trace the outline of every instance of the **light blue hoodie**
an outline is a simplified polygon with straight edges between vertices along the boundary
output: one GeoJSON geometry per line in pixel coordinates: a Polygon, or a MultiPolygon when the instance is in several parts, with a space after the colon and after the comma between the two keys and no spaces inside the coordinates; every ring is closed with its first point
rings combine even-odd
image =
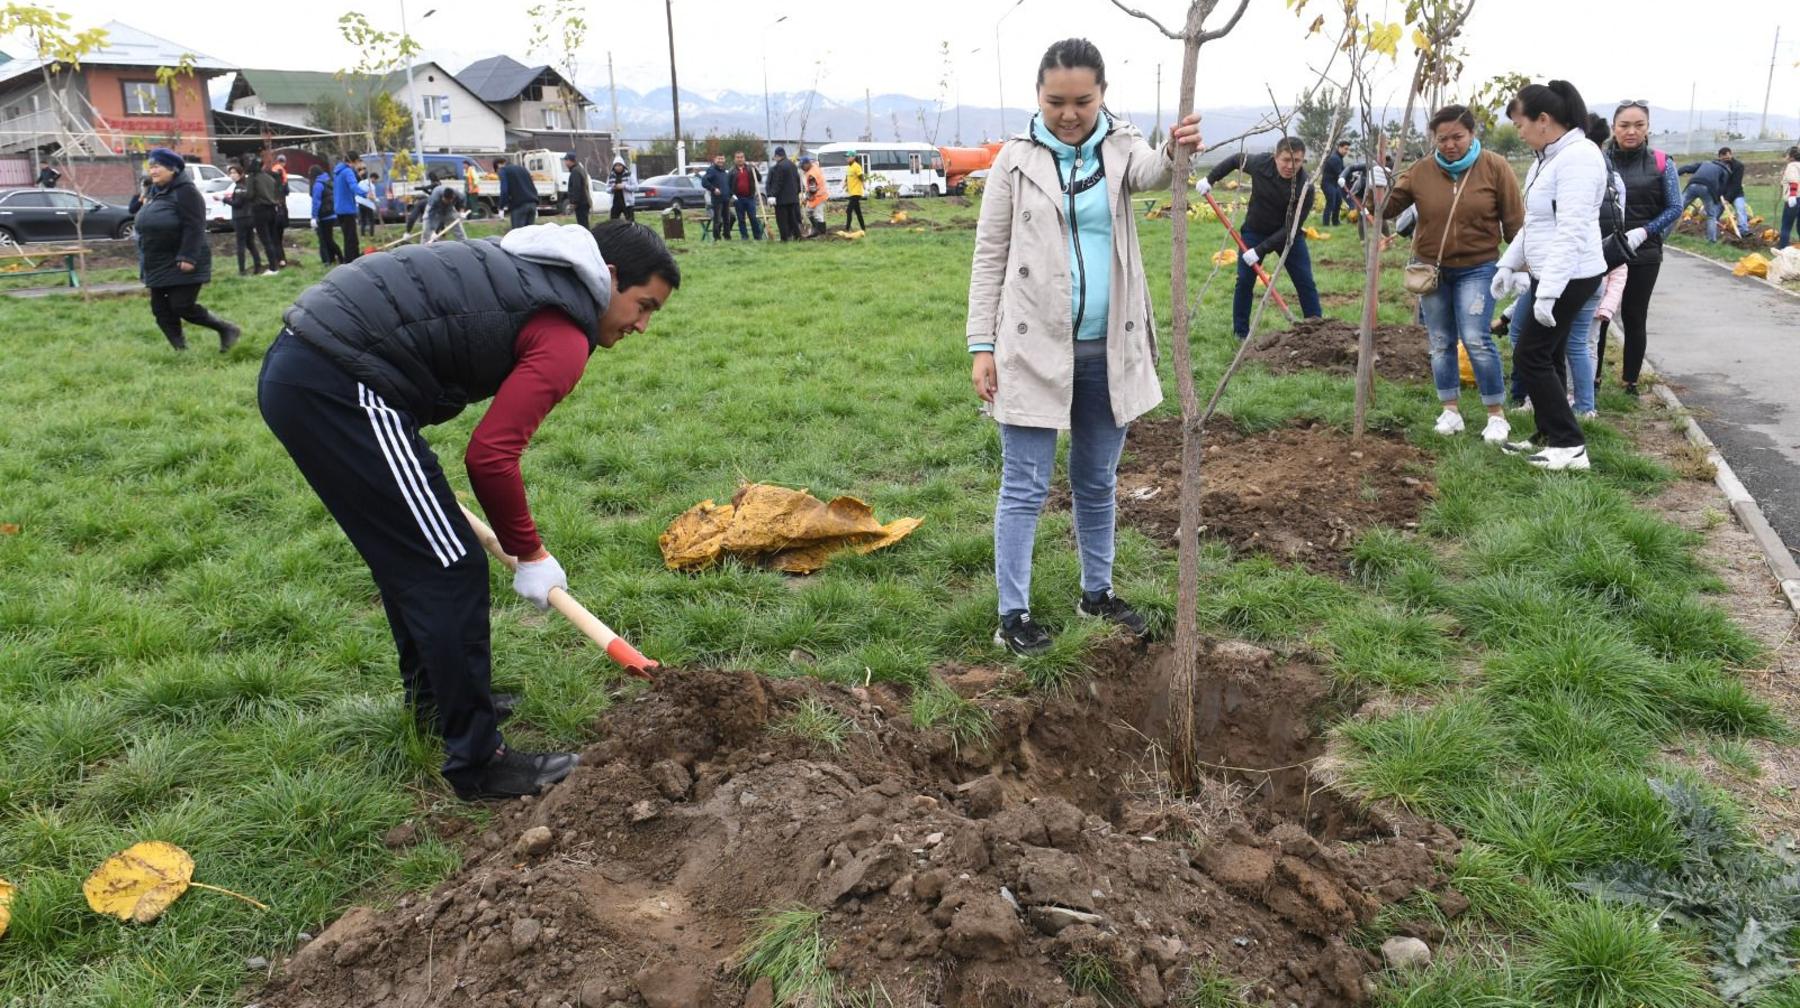
{"type": "Polygon", "coordinates": [[[1061,141],[1043,124],[1041,115],[1032,117],[1031,139],[1053,152],[1058,180],[1063,186],[1064,212],[1070,237],[1071,315],[1076,340],[1095,340],[1107,337],[1112,251],[1111,217],[1103,162],[1098,149],[1113,124],[1105,111],[1099,112],[1093,132],[1077,149],[1061,141]]]}

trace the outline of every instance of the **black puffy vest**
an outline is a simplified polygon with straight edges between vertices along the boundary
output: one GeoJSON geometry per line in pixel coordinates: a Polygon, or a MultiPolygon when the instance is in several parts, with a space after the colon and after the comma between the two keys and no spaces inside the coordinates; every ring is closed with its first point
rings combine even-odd
{"type": "MultiPolygon", "coordinates": [[[[1614,167],[1623,179],[1626,191],[1625,216],[1623,226],[1625,230],[1646,227],[1649,222],[1664,212],[1667,207],[1663,185],[1662,172],[1658,170],[1655,155],[1647,142],[1635,151],[1628,151],[1609,144],[1608,152],[1614,167]]],[[[1651,263],[1662,260],[1662,238],[1652,232],[1631,261],[1651,263]]]]}
{"type": "Polygon", "coordinates": [[[283,317],[287,328],[349,375],[378,393],[390,406],[409,412],[421,426],[449,421],[471,403],[491,398],[514,367],[516,336],[532,314],[545,308],[561,308],[587,334],[590,354],[597,344],[600,309],[592,294],[571,269],[535,263],[508,254],[492,239],[405,247],[392,252],[367,255],[331,271],[324,280],[305,291],[283,317]]]}

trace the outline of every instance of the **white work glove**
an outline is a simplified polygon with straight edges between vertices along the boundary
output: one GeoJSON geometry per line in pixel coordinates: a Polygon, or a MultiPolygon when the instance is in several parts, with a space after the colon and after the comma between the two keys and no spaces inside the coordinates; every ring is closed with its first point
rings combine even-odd
{"type": "Polygon", "coordinates": [[[1626,237],[1626,241],[1628,246],[1631,251],[1636,251],[1647,239],[1648,236],[1646,228],[1634,228],[1627,232],[1626,237]]]}
{"type": "Polygon", "coordinates": [[[1800,203],[1800,196],[1791,196],[1786,197],[1786,206],[1791,208],[1800,203]]]}
{"type": "Polygon", "coordinates": [[[1511,282],[1511,293],[1516,297],[1523,297],[1531,291],[1532,278],[1528,271],[1521,270],[1514,273],[1511,282]]]}
{"type": "Polygon", "coordinates": [[[1556,324],[1554,314],[1555,300],[1551,298],[1539,298],[1534,301],[1533,308],[1533,314],[1537,321],[1547,328],[1554,328],[1556,324]]]}
{"type": "Polygon", "coordinates": [[[1490,294],[1495,301],[1505,300],[1512,289],[1515,271],[1506,267],[1499,267],[1490,282],[1490,294]]]}
{"type": "Polygon", "coordinates": [[[1254,249],[1248,249],[1243,254],[1241,258],[1246,265],[1254,267],[1258,264],[1261,258],[1254,249]]]}
{"type": "Polygon", "coordinates": [[[531,602],[541,611],[549,608],[548,593],[553,588],[560,588],[567,592],[568,584],[565,572],[558,561],[552,556],[546,555],[543,559],[529,562],[522,561],[517,564],[513,581],[514,591],[531,602]]]}
{"type": "Polygon", "coordinates": [[[1209,194],[1212,188],[1212,184],[1206,177],[1201,176],[1195,184],[1195,188],[1198,194],[1203,197],[1209,194]]]}

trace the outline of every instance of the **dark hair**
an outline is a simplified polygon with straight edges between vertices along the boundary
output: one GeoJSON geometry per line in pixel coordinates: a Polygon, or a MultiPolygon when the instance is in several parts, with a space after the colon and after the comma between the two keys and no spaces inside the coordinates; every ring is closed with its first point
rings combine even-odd
{"type": "Polygon", "coordinates": [[[1520,99],[1516,96],[1509,101],[1503,112],[1509,119],[1520,115],[1522,107],[1520,99]]]}
{"type": "Polygon", "coordinates": [[[1438,127],[1454,122],[1462,124],[1470,133],[1476,132],[1476,121],[1471,111],[1465,105],[1451,104],[1440,109],[1428,120],[1427,133],[1434,133],[1438,127]]]}
{"type": "Polygon", "coordinates": [[[1036,85],[1042,87],[1046,70],[1060,68],[1069,69],[1086,68],[1093,70],[1099,88],[1106,88],[1104,61],[1095,44],[1083,38],[1069,38],[1052,44],[1044,53],[1038,69],[1036,85]]]}
{"type": "Polygon", "coordinates": [[[1721,156],[1732,153],[1732,148],[1725,146],[1719,149],[1718,154],[1721,156]]]}
{"type": "Polygon", "coordinates": [[[680,287],[680,269],[663,239],[647,226],[624,220],[614,220],[593,226],[591,233],[605,261],[616,270],[616,288],[621,291],[644,284],[653,276],[661,277],[673,290],[680,287]]]}
{"type": "Polygon", "coordinates": [[[309,183],[317,179],[317,177],[323,174],[323,170],[316,164],[308,168],[306,176],[309,183]]]}
{"type": "Polygon", "coordinates": [[[242,168],[237,163],[231,163],[226,166],[226,172],[236,172],[241,176],[245,174],[242,168]]]}
{"type": "Polygon", "coordinates": [[[1585,132],[1588,138],[1597,145],[1606,143],[1611,135],[1610,125],[1607,120],[1595,114],[1590,113],[1588,117],[1585,132]]]}
{"type": "Polygon", "coordinates": [[[1339,148],[1352,146],[1352,142],[1347,139],[1339,139],[1336,144],[1339,148]]]}
{"type": "Polygon", "coordinates": [[[1800,161],[1800,145],[1792,146],[1787,150],[1787,157],[1791,160],[1800,161]]]}
{"type": "Polygon", "coordinates": [[[1528,85],[1519,91],[1517,98],[1524,116],[1527,120],[1535,120],[1541,115],[1549,115],[1552,120],[1571,130],[1586,128],[1586,119],[1589,114],[1587,104],[1573,84],[1563,80],[1552,80],[1546,85],[1528,85]]]}
{"type": "Polygon", "coordinates": [[[508,163],[508,158],[501,156],[493,159],[492,165],[497,168],[508,163]]]}
{"type": "Polygon", "coordinates": [[[361,157],[361,153],[354,151],[345,152],[343,159],[346,163],[350,163],[360,161],[361,157]]]}
{"type": "Polygon", "coordinates": [[[1305,150],[1305,143],[1299,136],[1287,135],[1278,140],[1274,149],[1275,153],[1298,152],[1304,154],[1305,150]]]}

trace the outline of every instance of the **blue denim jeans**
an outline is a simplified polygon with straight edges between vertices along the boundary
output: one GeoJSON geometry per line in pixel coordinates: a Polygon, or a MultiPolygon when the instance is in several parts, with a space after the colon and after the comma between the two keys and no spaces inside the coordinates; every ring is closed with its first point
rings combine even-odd
{"type": "MultiPolygon", "coordinates": [[[[1558,369],[1566,384],[1572,385],[1574,400],[1571,407],[1576,416],[1596,409],[1594,384],[1597,358],[1592,341],[1594,313],[1598,310],[1603,286],[1582,307],[1577,317],[1571,322],[1565,357],[1558,369]]],[[[1531,301],[1523,298],[1516,304],[1509,326],[1509,337],[1516,351],[1526,315],[1532,311],[1531,301]]],[[[1513,403],[1521,402],[1526,396],[1520,382],[1516,363],[1510,380],[1513,403]]]]}
{"type": "MultiPolygon", "coordinates": [[[[1083,591],[1098,592],[1111,586],[1114,555],[1116,471],[1128,426],[1115,424],[1110,404],[1106,357],[1101,355],[1077,357],[1075,365],[1068,468],[1083,591]]],[[[1029,609],[1032,556],[1037,525],[1055,463],[1058,430],[1000,424],[1003,464],[994,531],[995,571],[1000,615],[1029,609]]]]}
{"type": "Polygon", "coordinates": [[[1708,241],[1716,243],[1718,238],[1722,205],[1719,199],[1708,186],[1691,182],[1685,189],[1682,196],[1684,210],[1696,200],[1700,200],[1707,219],[1706,225],[1708,241]]]}
{"type": "MultiPolygon", "coordinates": [[[[1280,260],[1280,270],[1270,275],[1278,280],[1278,272],[1285,271],[1291,277],[1300,301],[1302,317],[1317,318],[1323,316],[1319,295],[1312,273],[1307,239],[1301,231],[1280,260]]],[[[1240,255],[1237,264],[1237,280],[1233,302],[1233,332],[1241,338],[1248,334],[1253,297],[1260,295],[1253,268],[1244,263],[1240,255]]],[[[1246,245],[1253,248],[1270,236],[1245,229],[1240,234],[1246,245]]]]}
{"type": "Polygon", "coordinates": [[[1734,198],[1734,210],[1740,235],[1748,236],[1752,233],[1750,224],[1751,216],[1746,198],[1742,195],[1734,198]]]}
{"type": "Polygon", "coordinates": [[[764,239],[764,227],[757,212],[756,198],[747,196],[735,196],[733,200],[737,227],[741,238],[751,238],[750,232],[746,227],[746,222],[754,228],[754,239],[759,241],[764,239]]]}
{"type": "Polygon", "coordinates": [[[1779,238],[1775,247],[1778,249],[1787,247],[1795,232],[1800,230],[1800,205],[1787,206],[1784,197],[1779,238]]]}
{"type": "Polygon", "coordinates": [[[1441,402],[1450,403],[1459,400],[1461,380],[1456,347],[1459,340],[1468,352],[1483,406],[1497,406],[1505,400],[1504,376],[1498,349],[1489,330],[1495,305],[1489,289],[1498,264],[1492,261],[1467,267],[1441,267],[1438,288],[1420,299],[1421,320],[1429,332],[1434,383],[1441,402]]]}

